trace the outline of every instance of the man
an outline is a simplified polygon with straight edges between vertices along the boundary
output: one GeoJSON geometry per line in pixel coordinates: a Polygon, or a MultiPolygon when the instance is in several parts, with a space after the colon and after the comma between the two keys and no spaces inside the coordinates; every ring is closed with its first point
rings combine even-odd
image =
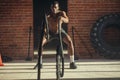
{"type": "MultiPolygon", "coordinates": [[[[44,45],[44,44],[51,40],[55,38],[56,35],[58,35],[58,23],[62,28],[62,23],[68,23],[69,22],[69,18],[68,17],[64,11],[59,10],[59,4],[56,0],[51,6],[51,12],[47,17],[48,24],[49,30],[49,33],[47,33],[48,31],[47,32],[48,29],[45,28],[45,34],[43,38],[42,45],[43,47],[44,45]],[[49,34],[49,38],[48,36],[49,34]]],[[[77,67],[74,61],[74,49],[72,40],[68,34],[61,28],[62,37],[63,41],[67,44],[70,50],[70,54],[69,52],[70,58],[70,69],[76,69],[77,67]]],[[[41,57],[41,66],[42,64],[42,55],[41,57]]]]}

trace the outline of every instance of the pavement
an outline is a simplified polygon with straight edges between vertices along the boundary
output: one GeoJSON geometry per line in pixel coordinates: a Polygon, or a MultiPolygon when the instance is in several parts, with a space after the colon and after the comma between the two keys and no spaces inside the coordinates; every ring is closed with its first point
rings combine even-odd
{"type": "MultiPolygon", "coordinates": [[[[120,80],[120,61],[118,60],[99,59],[80,59],[76,61],[77,67],[79,68],[75,69],[69,69],[69,58],[66,58],[65,61],[65,70],[64,77],[60,80],[120,80]]],[[[9,62],[4,63],[4,66],[0,66],[0,80],[37,80],[37,70],[39,69],[33,69],[37,62],[37,59],[35,59],[31,61],[20,60],[16,60],[9,62]]],[[[55,59],[56,58],[44,58],[43,61],[43,68],[41,70],[41,79],[39,80],[56,80],[56,71],[55,64],[56,66],[55,59]]]]}

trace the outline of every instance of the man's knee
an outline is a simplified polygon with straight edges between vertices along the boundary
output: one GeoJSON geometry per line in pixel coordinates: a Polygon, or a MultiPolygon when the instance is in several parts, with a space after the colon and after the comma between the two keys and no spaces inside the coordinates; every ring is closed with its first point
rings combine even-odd
{"type": "Polygon", "coordinates": [[[63,39],[65,43],[69,46],[73,45],[72,44],[72,41],[69,35],[68,35],[63,39]]]}
{"type": "Polygon", "coordinates": [[[42,48],[47,42],[47,39],[45,38],[43,38],[42,44],[42,48]]]}
{"type": "Polygon", "coordinates": [[[72,40],[70,36],[68,36],[68,40],[69,44],[72,44],[72,40]]]}
{"type": "Polygon", "coordinates": [[[68,46],[72,46],[72,44],[73,44],[71,39],[68,39],[67,44],[68,42],[68,46]]]}

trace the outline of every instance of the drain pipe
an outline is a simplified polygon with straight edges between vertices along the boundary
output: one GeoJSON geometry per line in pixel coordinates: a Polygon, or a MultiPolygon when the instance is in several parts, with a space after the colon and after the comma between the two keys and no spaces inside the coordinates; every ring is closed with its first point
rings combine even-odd
{"type": "Polygon", "coordinates": [[[30,25],[29,30],[29,35],[28,48],[28,54],[26,60],[27,61],[31,61],[32,59],[30,56],[30,49],[31,37],[32,27],[30,25]]]}

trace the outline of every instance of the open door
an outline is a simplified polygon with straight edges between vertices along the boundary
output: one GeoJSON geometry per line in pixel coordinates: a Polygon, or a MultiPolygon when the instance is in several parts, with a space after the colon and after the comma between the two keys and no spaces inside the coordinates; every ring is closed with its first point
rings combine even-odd
{"type": "MultiPolygon", "coordinates": [[[[50,10],[50,6],[53,1],[57,1],[55,0],[33,0],[33,19],[34,23],[33,21],[34,29],[34,50],[35,52],[38,48],[39,39],[40,35],[40,25],[42,20],[40,19],[42,19],[43,9],[45,9],[46,14],[48,10],[49,12],[50,10]]],[[[67,13],[67,0],[58,0],[58,1],[60,5],[60,9],[66,11],[67,13]]],[[[55,46],[52,45],[56,44],[56,41],[53,41],[51,42],[46,45],[45,44],[45,49],[43,50],[53,50],[55,46]],[[54,47],[51,47],[52,46],[54,47]]],[[[67,26],[66,28],[67,24],[64,24],[63,27],[67,32],[67,26]]],[[[66,49],[66,45],[64,45],[65,50],[66,49]]]]}

